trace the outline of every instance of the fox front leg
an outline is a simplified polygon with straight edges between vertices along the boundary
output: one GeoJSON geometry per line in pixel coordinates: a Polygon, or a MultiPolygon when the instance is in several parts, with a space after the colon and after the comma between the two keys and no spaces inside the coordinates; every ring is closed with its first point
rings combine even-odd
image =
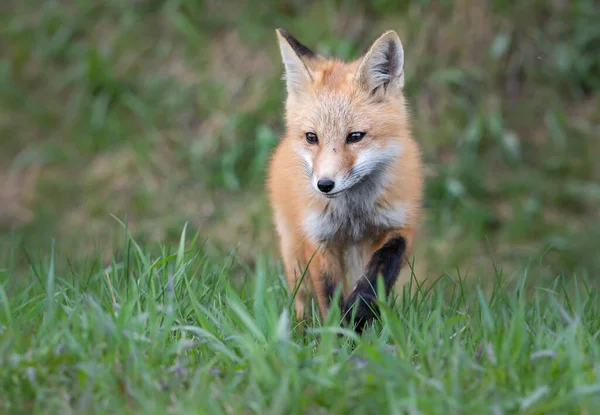
{"type": "Polygon", "coordinates": [[[365,268],[365,274],[357,283],[353,291],[348,297],[344,309],[346,321],[350,323],[356,308],[354,323],[355,330],[360,333],[368,323],[372,322],[379,312],[376,302],[377,296],[377,280],[380,274],[383,280],[386,296],[390,293],[397,279],[403,263],[410,248],[412,232],[404,231],[389,232],[383,239],[383,243],[378,243],[373,251],[371,258],[365,268]]]}
{"type": "Polygon", "coordinates": [[[305,247],[305,254],[306,262],[311,264],[307,267],[314,293],[317,299],[322,318],[326,318],[337,288],[341,285],[342,297],[346,291],[346,285],[343,278],[344,272],[344,268],[340,250],[336,247],[318,247],[313,244],[307,243],[305,247]]]}

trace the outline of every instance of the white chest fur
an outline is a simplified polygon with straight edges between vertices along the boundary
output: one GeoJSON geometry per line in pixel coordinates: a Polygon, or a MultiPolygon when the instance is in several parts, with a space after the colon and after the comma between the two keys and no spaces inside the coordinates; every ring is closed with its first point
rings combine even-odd
{"type": "Polygon", "coordinates": [[[310,211],[305,217],[303,225],[305,231],[309,238],[317,243],[330,242],[341,240],[350,243],[357,243],[363,241],[365,235],[383,229],[404,226],[407,214],[405,205],[399,202],[383,206],[376,205],[374,200],[365,199],[361,200],[348,197],[341,197],[332,199],[323,211],[310,211]]]}

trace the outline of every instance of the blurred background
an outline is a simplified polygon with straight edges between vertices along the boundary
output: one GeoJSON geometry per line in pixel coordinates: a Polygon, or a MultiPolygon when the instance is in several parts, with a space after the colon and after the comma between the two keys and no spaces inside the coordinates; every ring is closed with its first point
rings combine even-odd
{"type": "Polygon", "coordinates": [[[218,256],[237,250],[241,262],[252,265],[258,255],[277,253],[264,187],[265,165],[283,130],[284,84],[275,28],[284,27],[319,54],[356,59],[383,30],[398,31],[405,47],[406,91],[412,110],[415,136],[423,149],[427,169],[426,214],[415,260],[415,269],[432,279],[444,272],[486,278],[496,265],[508,276],[533,267],[535,277],[552,278],[562,273],[595,276],[600,270],[600,23],[600,6],[593,0],[510,1],[506,0],[407,1],[383,0],[357,1],[78,0],[4,0],[0,8],[0,243],[5,252],[19,245],[31,252],[49,253],[52,237],[68,262],[96,256],[108,262],[123,239],[123,230],[115,218],[128,221],[128,227],[140,243],[176,243],[185,223],[206,242],[206,249],[218,256]]]}

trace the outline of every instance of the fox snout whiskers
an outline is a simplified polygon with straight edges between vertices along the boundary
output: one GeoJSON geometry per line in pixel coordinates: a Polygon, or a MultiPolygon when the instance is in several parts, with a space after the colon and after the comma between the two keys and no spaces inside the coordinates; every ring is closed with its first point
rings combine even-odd
{"type": "Polygon", "coordinates": [[[324,196],[328,198],[334,198],[345,192],[349,191],[362,180],[363,177],[359,174],[350,172],[350,173],[344,176],[342,180],[336,181],[329,179],[321,179],[317,180],[316,185],[318,191],[324,196]]]}

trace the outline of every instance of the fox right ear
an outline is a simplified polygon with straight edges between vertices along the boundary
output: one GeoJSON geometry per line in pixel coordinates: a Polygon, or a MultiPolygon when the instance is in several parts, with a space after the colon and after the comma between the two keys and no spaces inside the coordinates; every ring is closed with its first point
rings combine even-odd
{"type": "Polygon", "coordinates": [[[404,72],[403,68],[404,60],[404,51],[399,37],[395,31],[389,30],[381,35],[372,45],[364,57],[358,69],[358,82],[362,85],[372,94],[376,95],[390,93],[395,93],[401,90],[404,85],[404,72]]]}
{"type": "Polygon", "coordinates": [[[285,66],[285,75],[284,79],[286,80],[288,94],[298,93],[312,83],[313,79],[310,71],[307,65],[307,61],[316,57],[317,55],[291,35],[287,30],[281,28],[276,30],[279,42],[282,59],[285,66]]]}

